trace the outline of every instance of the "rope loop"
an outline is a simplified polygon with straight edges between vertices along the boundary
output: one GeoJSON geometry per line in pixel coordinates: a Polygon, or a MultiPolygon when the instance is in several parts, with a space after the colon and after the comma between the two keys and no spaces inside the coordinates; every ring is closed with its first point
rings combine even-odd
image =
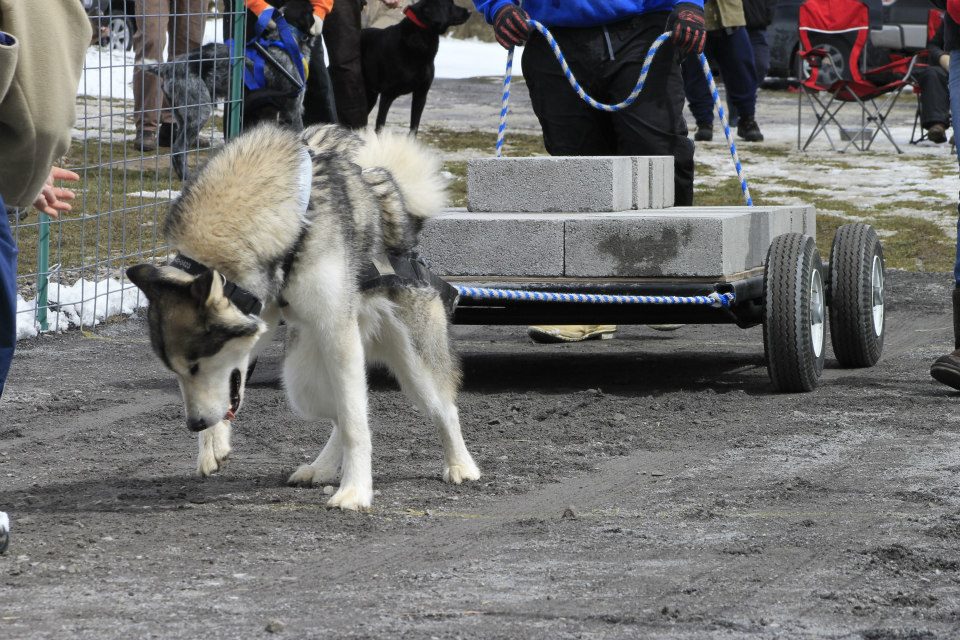
{"type": "MultiPolygon", "coordinates": [[[[661,47],[670,37],[670,33],[666,32],[657,37],[650,47],[645,57],[637,83],[627,98],[616,104],[601,103],[586,93],[571,71],[555,38],[546,26],[535,20],[529,19],[528,24],[543,35],[558,61],[569,84],[581,99],[595,109],[610,112],[616,112],[627,108],[636,101],[643,89],[654,57],[661,47]]],[[[701,53],[699,59],[711,92],[719,119],[724,131],[733,163],[739,180],[742,193],[747,206],[753,206],[753,202],[742,166],[740,162],[732,136],[712,73],[705,55],[701,53]]],[[[513,46],[509,50],[504,79],[500,118],[496,146],[496,157],[502,157],[509,101],[514,51],[513,46]]]]}

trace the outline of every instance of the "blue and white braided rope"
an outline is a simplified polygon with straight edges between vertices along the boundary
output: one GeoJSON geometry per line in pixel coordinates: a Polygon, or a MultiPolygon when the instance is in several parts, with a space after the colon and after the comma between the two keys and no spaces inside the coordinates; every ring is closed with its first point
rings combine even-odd
{"type": "Polygon", "coordinates": [[[750,194],[747,182],[737,152],[736,148],[715,81],[705,54],[701,53],[699,56],[700,63],[709,87],[729,149],[740,184],[742,193],[744,197],[747,206],[753,206],[752,198],[750,194]]]}
{"type": "Polygon", "coordinates": [[[598,304],[636,304],[659,305],[707,305],[715,308],[730,307],[735,300],[735,293],[714,293],[704,296],[609,295],[601,294],[566,293],[457,286],[459,294],[462,298],[548,302],[585,303],[598,304]]]}
{"type": "MultiPolygon", "coordinates": [[[[586,93],[573,74],[556,40],[547,27],[535,20],[529,19],[528,24],[544,36],[558,61],[570,85],[577,94],[594,109],[610,112],[616,112],[628,107],[636,101],[643,89],[652,61],[662,44],[670,38],[670,33],[666,32],[657,37],[647,52],[637,83],[627,98],[621,102],[613,105],[599,102],[586,93]]],[[[746,179],[730,131],[714,80],[705,55],[701,53],[699,57],[714,100],[714,104],[723,127],[740,184],[747,206],[753,205],[746,179]]],[[[496,145],[496,157],[502,157],[507,115],[509,107],[509,91],[512,74],[514,48],[510,47],[508,54],[501,105],[501,113],[496,145]]]]}

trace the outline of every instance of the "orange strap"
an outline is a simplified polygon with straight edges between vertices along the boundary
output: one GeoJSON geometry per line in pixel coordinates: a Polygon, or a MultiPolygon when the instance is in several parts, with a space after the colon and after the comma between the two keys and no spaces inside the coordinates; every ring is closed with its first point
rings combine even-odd
{"type": "MultiPolygon", "coordinates": [[[[311,0],[314,14],[324,20],[332,9],[334,0],[311,0]]],[[[258,16],[265,10],[273,7],[265,0],[245,0],[245,7],[258,16]]]]}

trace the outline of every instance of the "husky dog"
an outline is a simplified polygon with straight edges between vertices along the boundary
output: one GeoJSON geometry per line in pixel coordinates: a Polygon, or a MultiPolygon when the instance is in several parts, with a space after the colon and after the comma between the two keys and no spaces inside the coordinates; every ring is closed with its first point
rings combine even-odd
{"type": "Polygon", "coordinates": [[[189,429],[200,432],[200,473],[216,468],[229,452],[229,424],[241,407],[248,364],[282,317],[289,331],[282,377],[293,410],[307,419],[334,421],[331,436],[313,463],[300,466],[287,481],[295,486],[334,482],[340,471],[341,485],[326,505],[346,509],[368,509],[372,498],[371,443],[367,417],[366,362],[386,364],[410,399],[438,428],[444,452],[443,478],[453,483],[480,478],[480,472],[462,440],[456,400],[461,374],[449,343],[446,310],[437,291],[428,285],[396,284],[360,289],[361,275],[366,265],[412,250],[422,221],[440,211],[446,197],[437,159],[409,137],[358,133],[333,125],[312,127],[299,134],[271,125],[261,125],[227,144],[184,188],[164,223],[166,239],[179,253],[172,266],[136,265],[127,275],[149,298],[148,319],[152,348],[179,381],[189,429]]]}
{"type": "MultiPolygon", "coordinates": [[[[196,148],[199,134],[212,115],[217,103],[227,98],[231,55],[230,47],[224,44],[211,43],[176,58],[169,62],[144,65],[144,72],[158,75],[161,80],[161,89],[172,110],[175,122],[173,133],[171,163],[178,176],[185,180],[187,176],[187,151],[192,147],[196,148]]],[[[290,80],[299,74],[294,63],[283,50],[274,48],[271,54],[273,60],[289,73],[285,74],[269,63],[263,65],[265,88],[245,94],[243,119],[245,128],[264,121],[275,121],[298,132],[302,130],[303,91],[290,80]]],[[[309,47],[301,43],[301,53],[309,56],[309,47]]],[[[245,64],[247,68],[252,68],[253,63],[247,58],[245,64]]]]}

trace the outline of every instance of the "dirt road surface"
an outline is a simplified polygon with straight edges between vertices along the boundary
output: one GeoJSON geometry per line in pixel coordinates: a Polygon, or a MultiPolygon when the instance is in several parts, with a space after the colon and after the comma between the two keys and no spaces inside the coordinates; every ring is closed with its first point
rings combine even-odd
{"type": "Polygon", "coordinates": [[[375,507],[369,515],[326,511],[324,490],[285,487],[288,472],[315,455],[330,427],[305,423],[288,410],[278,378],[282,344],[276,342],[261,362],[236,425],[233,458],[220,474],[204,480],[194,477],[195,440],[185,426],[176,385],[149,351],[142,321],[133,321],[21,343],[0,415],[0,508],[10,513],[14,528],[11,549],[0,560],[0,637],[7,638],[639,638],[859,638],[874,640],[960,637],[960,420],[952,409],[958,398],[928,379],[927,366],[949,344],[948,275],[893,273],[889,275],[888,333],[884,358],[873,370],[841,370],[829,359],[820,390],[812,394],[772,395],[767,384],[760,329],[687,327],[670,334],[632,326],[610,341],[561,346],[530,345],[520,328],[454,328],[466,375],[460,407],[467,440],[485,474],[477,483],[454,488],[441,482],[439,445],[434,433],[383,374],[372,374],[371,408],[375,442],[375,507]]]}

